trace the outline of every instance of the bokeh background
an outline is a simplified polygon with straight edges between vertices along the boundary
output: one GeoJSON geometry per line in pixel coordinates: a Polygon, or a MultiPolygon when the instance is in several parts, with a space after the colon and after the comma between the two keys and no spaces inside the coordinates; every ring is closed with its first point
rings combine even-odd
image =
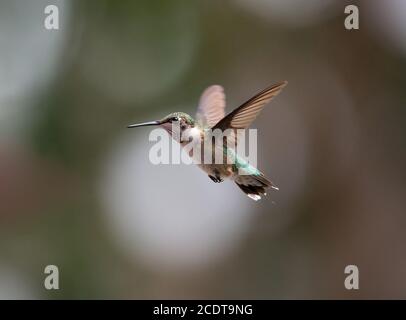
{"type": "Polygon", "coordinates": [[[98,299],[217,298],[258,299],[285,298],[406,298],[406,89],[406,1],[260,0],[158,1],[0,0],[0,298],[98,299]],[[149,147],[148,128],[127,130],[128,123],[157,119],[175,110],[194,114],[200,94],[210,84],[222,84],[226,90],[228,110],[232,110],[261,89],[280,80],[289,80],[289,85],[263,112],[252,127],[258,128],[258,166],[281,189],[257,203],[249,199],[231,182],[216,184],[195,167],[183,165],[154,166],[148,160],[149,147]],[[43,285],[44,267],[49,264],[58,265],[60,274],[60,291],[46,291],[43,285]],[[344,28],[344,7],[348,4],[359,5],[361,29],[349,31],[344,28]],[[360,290],[351,292],[344,288],[344,267],[350,264],[358,265],[360,273],[360,290]],[[44,28],[44,9],[50,3],[59,7],[60,30],[51,32],[44,28]]]}

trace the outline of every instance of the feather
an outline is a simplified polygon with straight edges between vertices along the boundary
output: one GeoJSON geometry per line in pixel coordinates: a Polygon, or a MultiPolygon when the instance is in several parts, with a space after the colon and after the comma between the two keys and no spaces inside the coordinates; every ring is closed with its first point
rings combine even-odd
{"type": "Polygon", "coordinates": [[[222,86],[216,85],[212,85],[205,90],[201,96],[198,107],[197,111],[196,118],[199,124],[203,128],[212,127],[222,119],[225,115],[225,96],[224,91],[222,86]]]}
{"type": "Polygon", "coordinates": [[[233,129],[246,129],[255,119],[262,110],[267,103],[271,100],[287,85],[287,81],[283,81],[264,90],[259,93],[244,103],[239,107],[234,110],[218,122],[213,128],[214,129],[218,128],[224,131],[225,130],[230,128],[233,129]]]}

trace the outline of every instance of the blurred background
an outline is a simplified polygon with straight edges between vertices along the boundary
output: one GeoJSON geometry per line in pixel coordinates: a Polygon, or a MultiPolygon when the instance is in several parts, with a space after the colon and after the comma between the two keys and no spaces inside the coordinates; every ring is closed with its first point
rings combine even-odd
{"type": "Polygon", "coordinates": [[[137,299],[178,298],[246,299],[297,298],[406,298],[406,170],[406,0],[378,1],[290,0],[158,1],[0,0],[0,298],[84,299],[111,298],[137,299]],[[200,169],[185,165],[152,165],[149,161],[149,129],[127,130],[127,124],[160,118],[174,110],[194,114],[201,92],[210,84],[221,84],[226,90],[228,112],[265,87],[282,79],[290,83],[252,125],[258,129],[258,166],[280,189],[259,202],[250,200],[230,181],[215,185],[200,169]],[[59,291],[47,291],[44,287],[44,267],[50,264],[58,265],[60,274],[59,291]],[[344,267],[351,264],[357,265],[360,273],[360,289],[349,291],[344,288],[344,267]],[[344,29],[344,9],[347,4],[357,4],[360,15],[360,30],[344,29]],[[44,9],[49,3],[59,7],[59,30],[46,30],[44,9]]]}

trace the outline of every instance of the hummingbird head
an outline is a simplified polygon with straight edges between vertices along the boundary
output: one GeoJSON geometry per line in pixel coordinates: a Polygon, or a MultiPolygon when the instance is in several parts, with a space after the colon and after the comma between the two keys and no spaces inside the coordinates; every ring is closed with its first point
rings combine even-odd
{"type": "Polygon", "coordinates": [[[131,128],[145,126],[154,126],[156,125],[161,127],[167,131],[174,138],[174,129],[179,127],[180,133],[180,137],[184,131],[192,128],[195,126],[195,122],[193,118],[189,115],[185,113],[181,112],[175,112],[168,115],[162,119],[153,121],[136,124],[129,125],[128,128],[131,128]]]}

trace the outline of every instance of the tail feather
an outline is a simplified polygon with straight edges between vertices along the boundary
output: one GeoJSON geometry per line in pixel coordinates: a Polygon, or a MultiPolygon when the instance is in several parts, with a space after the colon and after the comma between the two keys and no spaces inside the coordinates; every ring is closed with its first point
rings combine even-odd
{"type": "Polygon", "coordinates": [[[235,178],[235,181],[238,186],[247,196],[256,201],[260,200],[262,195],[266,195],[266,188],[271,188],[275,190],[279,189],[261,173],[258,174],[250,175],[240,175],[235,178]]]}

